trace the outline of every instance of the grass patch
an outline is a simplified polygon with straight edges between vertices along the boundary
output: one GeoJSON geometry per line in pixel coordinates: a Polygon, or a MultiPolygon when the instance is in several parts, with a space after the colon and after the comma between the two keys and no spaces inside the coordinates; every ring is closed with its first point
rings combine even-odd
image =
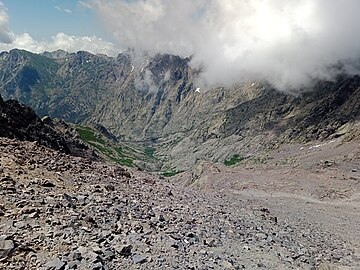
{"type": "Polygon", "coordinates": [[[80,136],[80,137],[82,140],[91,144],[91,142],[95,142],[100,144],[105,145],[106,143],[103,139],[95,135],[95,133],[91,128],[85,127],[77,127],[76,129],[80,136]]]}
{"type": "Polygon", "coordinates": [[[91,128],[87,127],[80,126],[76,128],[76,129],[79,134],[81,139],[96,149],[96,150],[105,155],[111,160],[121,165],[132,167],[134,166],[134,160],[130,157],[126,155],[123,151],[122,147],[114,147],[110,145],[102,138],[97,135],[96,134],[91,128]]]}
{"type": "Polygon", "coordinates": [[[111,160],[121,165],[128,166],[128,167],[132,167],[134,166],[133,161],[133,159],[129,158],[120,158],[110,157],[111,160]]]}
{"type": "Polygon", "coordinates": [[[122,147],[118,147],[114,148],[116,152],[118,155],[118,156],[123,157],[125,157],[125,155],[123,151],[122,147]]]}
{"type": "Polygon", "coordinates": [[[239,155],[234,155],[229,159],[225,160],[224,163],[227,166],[231,166],[241,162],[241,161],[245,159],[245,158],[239,155]]]}
{"type": "Polygon", "coordinates": [[[144,150],[145,155],[150,158],[154,158],[156,149],[151,147],[146,147],[144,150]]]}
{"type": "Polygon", "coordinates": [[[117,156],[116,158],[112,157],[110,158],[114,161],[121,165],[126,165],[124,166],[132,167],[134,166],[133,161],[133,159],[125,155],[123,151],[122,147],[118,147],[114,148],[115,152],[116,152],[117,156]]]}
{"type": "Polygon", "coordinates": [[[111,149],[111,148],[97,144],[97,143],[88,142],[89,144],[98,150],[102,153],[110,157],[113,153],[111,149]]]}
{"type": "Polygon", "coordinates": [[[161,175],[165,177],[171,177],[176,175],[184,171],[165,171],[167,172],[163,172],[161,175]]]}

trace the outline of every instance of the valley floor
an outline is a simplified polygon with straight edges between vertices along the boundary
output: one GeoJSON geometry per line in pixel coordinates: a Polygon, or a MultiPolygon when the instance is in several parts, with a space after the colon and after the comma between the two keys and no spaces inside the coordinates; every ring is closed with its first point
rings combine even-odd
{"type": "Polygon", "coordinates": [[[62,154],[32,143],[0,138],[0,269],[360,269],[360,150],[358,141],[345,143],[339,140],[318,144],[284,146],[270,153],[259,163],[257,159],[246,160],[236,166],[231,167],[205,162],[200,163],[190,172],[186,172],[169,179],[161,179],[157,176],[62,154]]]}

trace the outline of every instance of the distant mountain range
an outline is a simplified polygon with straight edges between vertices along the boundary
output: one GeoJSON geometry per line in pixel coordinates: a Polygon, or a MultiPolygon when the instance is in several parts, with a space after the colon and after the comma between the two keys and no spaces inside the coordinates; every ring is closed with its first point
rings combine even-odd
{"type": "Polygon", "coordinates": [[[188,168],[201,159],[208,159],[222,161],[234,155],[250,156],[256,149],[265,149],[286,142],[302,142],[344,136],[355,136],[351,129],[360,118],[360,76],[340,77],[335,82],[319,82],[312,90],[296,96],[278,92],[265,83],[255,82],[248,84],[239,84],[230,88],[219,87],[211,90],[197,89],[194,82],[200,71],[189,66],[189,60],[172,55],[136,56],[130,51],[120,54],[114,58],[103,55],[96,55],[86,52],[69,53],[60,51],[35,54],[21,50],[0,53],[0,92],[5,100],[13,98],[33,108],[39,116],[48,116],[79,124],[100,124],[116,135],[119,140],[135,142],[156,148],[157,155],[162,158],[165,167],[180,170],[188,168]]]}

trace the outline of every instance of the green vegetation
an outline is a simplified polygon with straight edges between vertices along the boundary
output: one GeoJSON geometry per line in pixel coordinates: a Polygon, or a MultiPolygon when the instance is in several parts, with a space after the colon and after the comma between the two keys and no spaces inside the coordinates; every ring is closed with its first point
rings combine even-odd
{"type": "MultiPolygon", "coordinates": [[[[129,145],[122,143],[116,143],[108,140],[96,131],[89,127],[83,126],[77,126],[76,129],[81,139],[82,140],[91,146],[100,153],[106,156],[112,161],[124,166],[133,167],[135,166],[134,160],[143,161],[138,164],[149,163],[155,163],[160,161],[155,155],[156,149],[152,147],[137,147],[133,145],[129,145]]],[[[181,171],[167,171],[162,174],[166,177],[169,177],[175,175],[181,171]]]]}
{"type": "Polygon", "coordinates": [[[116,147],[115,150],[118,154],[118,155],[123,157],[124,155],[122,147],[116,147]]]}
{"type": "Polygon", "coordinates": [[[154,158],[155,157],[155,153],[156,149],[151,147],[146,147],[144,150],[145,155],[150,158],[154,158]]]}
{"type": "Polygon", "coordinates": [[[122,147],[116,147],[114,149],[117,154],[119,158],[112,158],[112,160],[122,165],[129,166],[129,167],[133,167],[133,159],[129,158],[131,157],[126,156],[124,152],[122,147]]]}
{"type": "Polygon", "coordinates": [[[124,166],[132,167],[134,166],[133,162],[133,158],[129,156],[124,153],[122,147],[114,147],[108,143],[102,138],[98,135],[92,129],[88,127],[78,126],[76,129],[79,134],[81,139],[85,142],[92,146],[98,151],[106,156],[111,160],[121,165],[126,165],[124,166]]]}
{"type": "Polygon", "coordinates": [[[132,167],[134,166],[133,161],[133,159],[129,158],[120,158],[120,159],[118,158],[110,157],[111,160],[121,165],[128,166],[128,167],[132,167]]]}
{"type": "Polygon", "coordinates": [[[227,166],[231,166],[236,164],[240,162],[245,159],[245,158],[237,154],[235,155],[234,155],[229,159],[225,160],[224,163],[227,166]]]}
{"type": "Polygon", "coordinates": [[[184,171],[177,171],[179,170],[175,171],[173,170],[171,171],[167,171],[162,173],[161,175],[165,177],[171,177],[176,175],[184,171]]]}
{"type": "Polygon", "coordinates": [[[105,145],[106,143],[103,139],[98,136],[96,136],[94,131],[91,128],[87,127],[80,126],[76,128],[77,132],[79,133],[80,137],[82,140],[91,144],[90,142],[94,142],[99,143],[105,145]]]}

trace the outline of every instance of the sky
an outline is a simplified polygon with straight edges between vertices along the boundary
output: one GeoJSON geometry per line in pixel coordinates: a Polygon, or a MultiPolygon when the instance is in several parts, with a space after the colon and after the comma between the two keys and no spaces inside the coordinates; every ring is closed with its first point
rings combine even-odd
{"type": "Polygon", "coordinates": [[[78,36],[85,35],[91,35],[104,36],[104,29],[100,26],[94,13],[91,9],[87,8],[76,1],[72,0],[63,0],[59,1],[53,0],[3,0],[3,4],[7,7],[9,18],[9,24],[12,30],[16,33],[30,32],[31,36],[37,39],[45,39],[60,32],[78,36]]]}
{"type": "Polygon", "coordinates": [[[82,1],[72,0],[2,0],[0,3],[0,42],[0,50],[9,50],[13,48],[20,48],[39,53],[46,51],[52,51],[60,49],[71,51],[86,50],[95,53],[103,53],[111,55],[116,55],[122,50],[113,44],[113,37],[102,23],[94,10],[89,4],[91,1],[86,0],[82,1]]]}
{"type": "Polygon", "coordinates": [[[235,83],[247,81],[264,80],[283,91],[308,87],[320,80],[333,80],[339,73],[360,74],[360,0],[81,0],[0,0],[0,50],[8,50],[15,47],[37,52],[61,49],[69,51],[85,50],[95,53],[115,55],[127,48],[133,48],[139,53],[145,51],[150,54],[169,53],[185,57],[192,56],[191,64],[204,70],[196,83],[206,88],[221,85],[229,86],[235,83]]]}

